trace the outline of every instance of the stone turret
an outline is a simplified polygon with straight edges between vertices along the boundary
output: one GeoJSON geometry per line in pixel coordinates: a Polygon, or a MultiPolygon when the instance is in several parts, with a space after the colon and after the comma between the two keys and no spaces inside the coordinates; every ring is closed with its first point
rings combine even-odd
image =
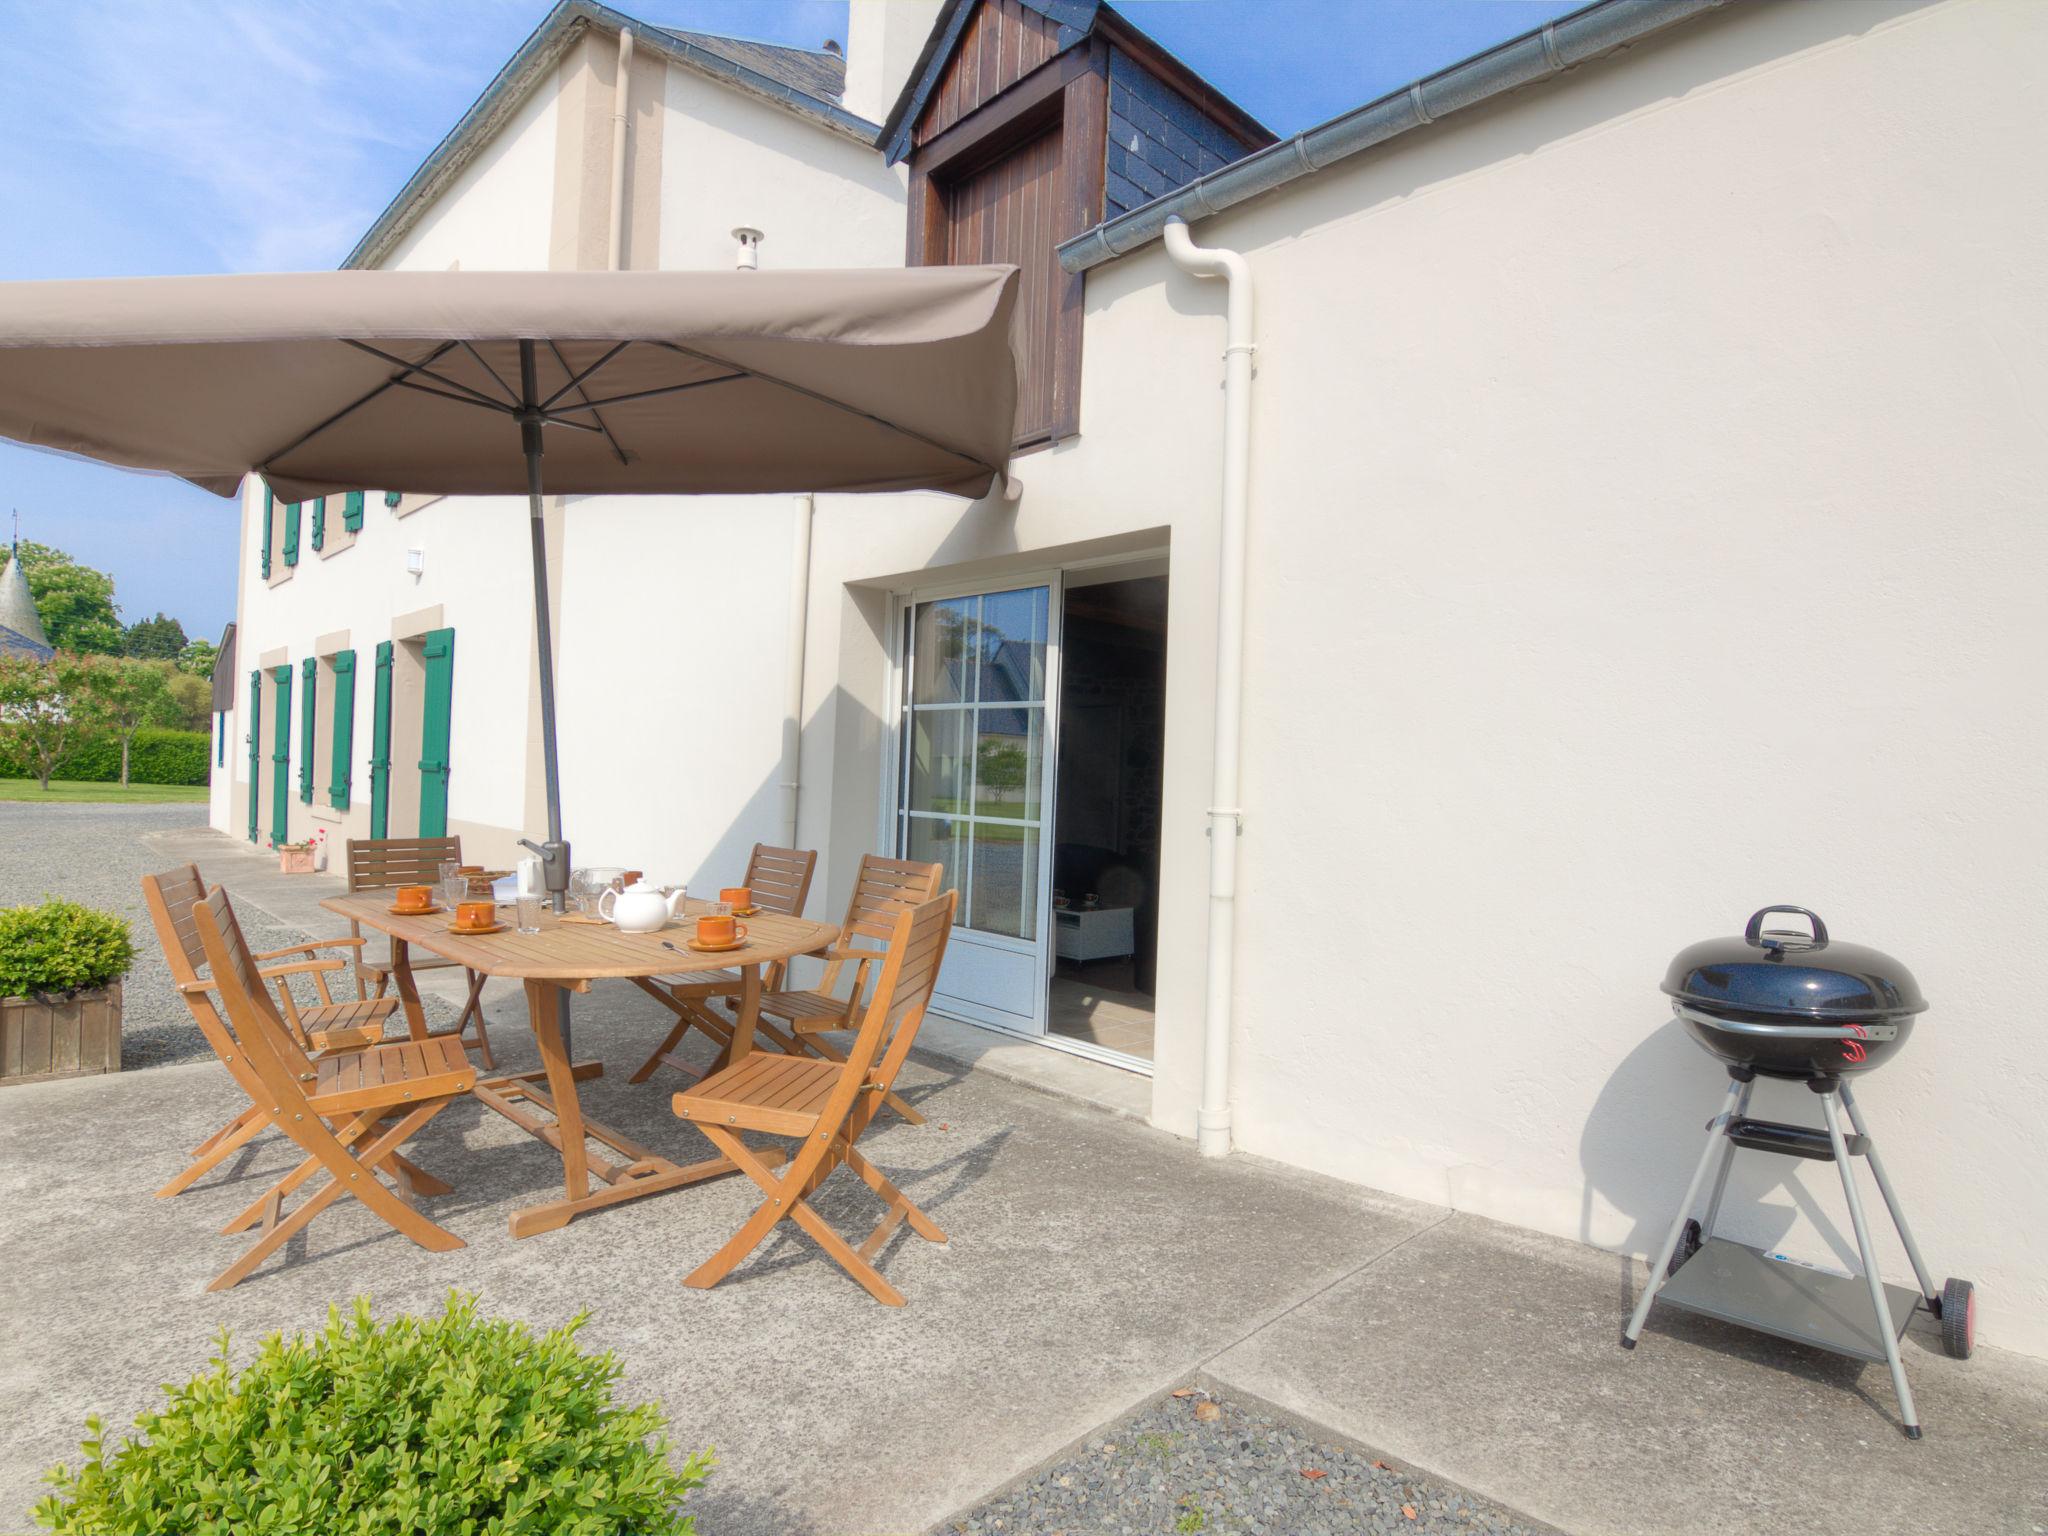
{"type": "Polygon", "coordinates": [[[27,580],[15,549],[11,549],[5,569],[0,571],[0,653],[28,655],[47,660],[53,653],[41,624],[27,580]]]}

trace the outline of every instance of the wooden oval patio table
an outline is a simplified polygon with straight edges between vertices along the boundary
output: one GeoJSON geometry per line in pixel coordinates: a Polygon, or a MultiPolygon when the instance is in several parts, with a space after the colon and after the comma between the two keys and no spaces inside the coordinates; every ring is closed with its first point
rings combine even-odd
{"type": "Polygon", "coordinates": [[[451,931],[448,912],[403,917],[392,912],[389,890],[327,899],[322,907],[390,937],[392,975],[413,1039],[426,1038],[426,1020],[408,958],[414,944],[485,975],[520,979],[524,985],[531,1024],[543,1063],[541,1071],[479,1079],[475,1097],[562,1154],[565,1197],[514,1212],[508,1225],[515,1238],[563,1227],[579,1213],[686,1186],[737,1169],[726,1157],[680,1165],[583,1116],[577,1084],[603,1074],[600,1062],[570,1062],[562,1037],[559,1003],[563,992],[587,992],[595,979],[627,979],[680,1014],[684,1009],[650,978],[717,968],[736,969],[742,980],[740,1007],[720,1066],[751,1052],[762,990],[761,967],[829,947],[840,935],[836,925],[764,912],[743,920],[749,936],[739,949],[701,955],[686,948],[697,917],[710,909],[707,901],[686,901],[684,917],[651,934],[627,934],[608,924],[573,922],[544,911],[539,934],[521,934],[510,923],[499,933],[464,937],[451,931]],[[586,1138],[620,1155],[622,1161],[591,1154],[586,1138]]]}

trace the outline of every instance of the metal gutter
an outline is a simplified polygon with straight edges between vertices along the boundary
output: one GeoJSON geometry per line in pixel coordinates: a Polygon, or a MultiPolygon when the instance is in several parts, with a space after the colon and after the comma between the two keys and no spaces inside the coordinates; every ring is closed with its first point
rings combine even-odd
{"type": "Polygon", "coordinates": [[[1067,273],[1082,273],[1160,238],[1170,219],[1192,221],[1211,216],[1458,111],[1557,74],[1727,4],[1730,0],[1600,0],[1224,167],[1058,245],[1060,264],[1067,273]]]}
{"type": "Polygon", "coordinates": [[[876,146],[881,129],[874,123],[593,0],[560,0],[429,156],[341,263],[344,269],[372,267],[386,256],[418,216],[479,153],[511,118],[540,77],[555,66],[585,28],[595,26],[632,35],[637,44],[719,82],[772,103],[863,146],[876,146]]]}

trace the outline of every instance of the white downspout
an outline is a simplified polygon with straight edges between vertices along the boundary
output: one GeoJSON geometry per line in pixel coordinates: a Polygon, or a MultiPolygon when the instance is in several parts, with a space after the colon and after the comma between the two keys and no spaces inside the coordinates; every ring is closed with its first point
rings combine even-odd
{"type": "Polygon", "coordinates": [[[1169,219],[1162,233],[1167,254],[1180,269],[1198,277],[1224,277],[1227,282],[1227,338],[1224,353],[1224,427],[1221,491],[1221,530],[1218,581],[1218,637],[1214,713],[1212,805],[1208,811],[1210,847],[1210,918],[1207,960],[1202,1095],[1197,1119],[1199,1152],[1206,1156],[1225,1156],[1231,1145],[1230,1055],[1233,1014],[1233,977],[1238,841],[1243,813],[1238,804],[1244,635],[1244,599],[1248,509],[1254,306],[1250,265],[1238,252],[1196,246],[1181,218],[1169,219]]]}
{"type": "Polygon", "coordinates": [[[782,847],[797,848],[800,783],[800,761],[811,537],[816,497],[808,493],[799,496],[789,587],[786,653],[786,683],[780,779],[782,847]]]}
{"type": "Polygon", "coordinates": [[[634,49],[634,36],[630,27],[622,26],[619,32],[613,120],[607,270],[618,271],[623,269],[623,229],[624,225],[630,78],[634,49]]]}

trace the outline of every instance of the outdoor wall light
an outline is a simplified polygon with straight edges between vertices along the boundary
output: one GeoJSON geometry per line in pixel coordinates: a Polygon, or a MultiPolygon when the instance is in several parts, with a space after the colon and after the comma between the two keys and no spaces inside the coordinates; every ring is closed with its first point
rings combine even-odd
{"type": "Polygon", "coordinates": [[[410,548],[406,551],[405,560],[406,571],[416,578],[423,576],[425,557],[423,548],[410,548]]]}
{"type": "Polygon", "coordinates": [[[750,271],[759,269],[759,246],[764,237],[762,231],[756,228],[742,226],[732,229],[732,236],[738,243],[735,261],[736,269],[750,271]]]}

